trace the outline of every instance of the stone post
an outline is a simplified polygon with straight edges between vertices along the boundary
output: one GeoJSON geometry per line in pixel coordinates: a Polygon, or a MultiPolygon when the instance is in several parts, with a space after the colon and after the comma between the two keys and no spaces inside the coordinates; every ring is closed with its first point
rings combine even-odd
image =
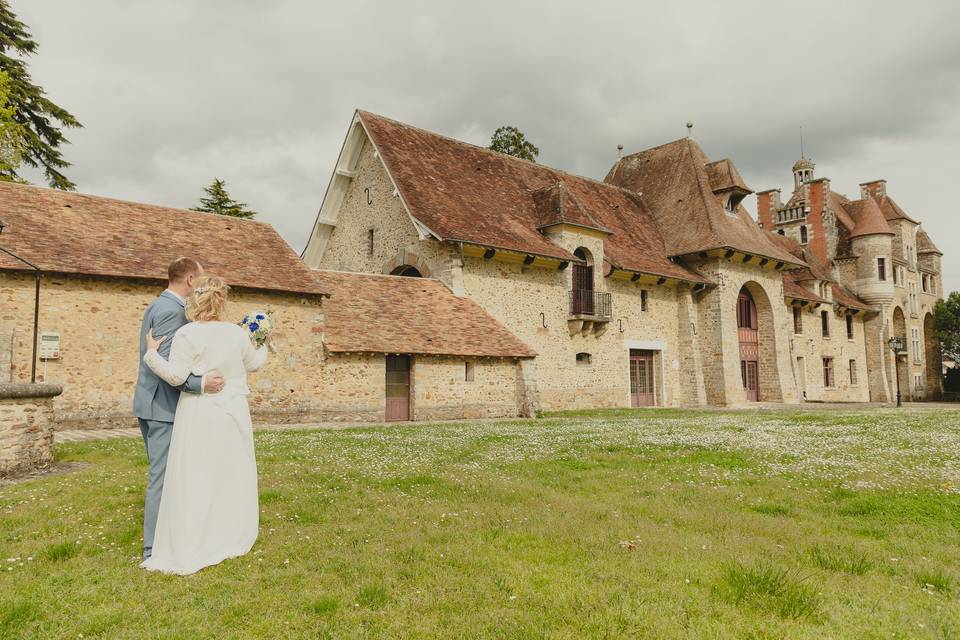
{"type": "Polygon", "coordinates": [[[62,386],[54,384],[0,383],[0,476],[18,474],[52,462],[53,456],[54,412],[53,399],[62,393],[62,386]]]}

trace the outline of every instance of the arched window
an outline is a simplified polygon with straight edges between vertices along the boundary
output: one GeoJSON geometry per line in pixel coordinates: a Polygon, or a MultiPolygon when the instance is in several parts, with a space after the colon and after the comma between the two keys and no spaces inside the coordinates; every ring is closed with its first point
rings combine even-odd
{"type": "Polygon", "coordinates": [[[808,234],[807,227],[804,225],[800,227],[800,244],[807,244],[808,240],[808,234]]]}
{"type": "Polygon", "coordinates": [[[390,274],[391,275],[407,277],[422,277],[422,275],[418,269],[410,265],[400,265],[393,270],[390,274]]]}

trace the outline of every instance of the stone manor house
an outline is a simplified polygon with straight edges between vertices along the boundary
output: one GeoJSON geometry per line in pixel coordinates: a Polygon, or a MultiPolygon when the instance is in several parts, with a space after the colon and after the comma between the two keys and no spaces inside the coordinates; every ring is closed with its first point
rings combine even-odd
{"type": "Polygon", "coordinates": [[[932,330],[932,307],[940,295],[940,252],[919,225],[888,196],[884,181],[865,182],[856,201],[832,191],[828,179],[814,177],[814,163],[802,158],[794,167],[794,192],[784,205],[776,189],[758,194],[759,221],[754,221],[741,204],[751,192],[730,159],[710,161],[692,138],[682,139],[620,158],[601,182],[503,155],[359,110],[354,116],[302,259],[313,269],[426,277],[442,281],[454,295],[472,300],[536,352],[534,383],[543,409],[643,406],[745,405],[752,402],[851,401],[892,401],[896,392],[894,357],[886,342],[893,334],[907,338],[907,354],[901,356],[901,391],[908,400],[932,397],[940,393],[940,361],[932,330]]]}
{"type": "MultiPolygon", "coordinates": [[[[931,326],[931,307],[941,295],[940,252],[916,222],[888,196],[884,181],[865,182],[856,201],[836,193],[805,158],[794,166],[794,190],[784,204],[778,189],[759,193],[757,222],[740,203],[751,193],[731,160],[710,161],[693,139],[683,139],[621,158],[601,182],[513,158],[362,111],[355,114],[302,257],[264,223],[14,184],[0,184],[0,244],[42,268],[39,326],[45,348],[37,365],[38,379],[62,384],[65,392],[54,400],[56,427],[131,424],[130,406],[137,368],[137,335],[144,308],[163,288],[166,265],[179,254],[198,258],[208,271],[226,276],[233,289],[229,313],[238,319],[249,310],[272,309],[278,321],[278,354],[251,379],[253,415],[258,421],[387,420],[528,416],[539,410],[642,406],[741,406],[756,402],[891,401],[896,393],[895,359],[886,342],[893,335],[905,337],[908,351],[900,357],[900,387],[906,399],[934,398],[940,391],[940,361],[931,326]]],[[[34,274],[20,262],[0,253],[0,382],[29,381],[33,336],[34,274]]]]}

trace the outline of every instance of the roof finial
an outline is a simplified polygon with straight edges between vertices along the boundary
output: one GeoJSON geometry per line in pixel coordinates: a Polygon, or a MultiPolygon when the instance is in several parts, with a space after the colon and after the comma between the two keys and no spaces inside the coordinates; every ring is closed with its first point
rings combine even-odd
{"type": "Polygon", "coordinates": [[[692,130],[694,126],[693,122],[689,121],[686,123],[687,133],[687,138],[691,137],[692,133],[692,130]]]}
{"type": "Polygon", "coordinates": [[[800,129],[800,141],[801,155],[801,159],[805,158],[804,152],[803,137],[803,128],[801,124],[800,129]]]}
{"type": "Polygon", "coordinates": [[[617,156],[618,160],[622,155],[622,152],[624,148],[624,144],[618,144],[617,147],[617,156]]]}

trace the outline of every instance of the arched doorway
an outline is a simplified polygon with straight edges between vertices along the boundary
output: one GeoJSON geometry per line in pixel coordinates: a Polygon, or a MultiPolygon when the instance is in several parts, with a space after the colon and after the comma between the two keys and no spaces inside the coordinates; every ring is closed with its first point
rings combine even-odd
{"type": "Polygon", "coordinates": [[[909,373],[909,367],[910,357],[909,352],[912,347],[907,331],[904,312],[899,306],[894,308],[893,315],[893,321],[892,336],[902,338],[906,351],[899,356],[899,365],[894,362],[894,370],[898,369],[899,389],[902,398],[911,399],[911,389],[909,373]]]}
{"type": "Polygon", "coordinates": [[[925,361],[925,376],[927,399],[940,399],[943,390],[942,369],[942,356],[939,342],[935,333],[933,317],[932,313],[927,313],[924,318],[923,329],[923,337],[925,361]]]}
{"type": "Polygon", "coordinates": [[[587,249],[580,247],[574,251],[574,255],[584,262],[574,264],[572,272],[572,303],[571,308],[574,315],[594,315],[594,270],[592,254],[587,249]]]}
{"type": "Polygon", "coordinates": [[[759,321],[756,304],[749,290],[743,286],[738,296],[736,312],[739,346],[741,379],[747,400],[752,401],[759,401],[760,397],[759,379],[759,321]]]}
{"type": "Polygon", "coordinates": [[[404,264],[396,267],[391,271],[390,275],[408,277],[422,277],[421,272],[414,266],[404,264]]]}

